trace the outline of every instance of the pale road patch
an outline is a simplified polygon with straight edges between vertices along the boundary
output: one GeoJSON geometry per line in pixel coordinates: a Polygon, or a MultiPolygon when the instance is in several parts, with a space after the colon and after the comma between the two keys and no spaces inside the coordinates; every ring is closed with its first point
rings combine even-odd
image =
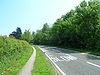
{"type": "Polygon", "coordinates": [[[100,68],[100,66],[96,64],[89,62],[87,62],[87,63],[97,67],[100,68]]]}
{"type": "Polygon", "coordinates": [[[85,55],[87,53],[79,53],[85,55]]]}
{"type": "Polygon", "coordinates": [[[18,74],[19,75],[31,75],[32,69],[33,69],[33,65],[35,60],[36,54],[36,50],[33,46],[33,51],[34,49],[33,53],[27,62],[18,74]]]}

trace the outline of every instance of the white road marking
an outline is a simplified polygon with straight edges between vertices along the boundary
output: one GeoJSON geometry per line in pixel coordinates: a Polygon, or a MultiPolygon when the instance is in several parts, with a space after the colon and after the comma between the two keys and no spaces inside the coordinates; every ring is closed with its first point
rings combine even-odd
{"type": "Polygon", "coordinates": [[[68,60],[77,60],[77,57],[72,56],[69,54],[65,54],[68,55],[63,57],[66,58],[68,60]]]}
{"type": "Polygon", "coordinates": [[[97,67],[100,68],[100,66],[98,65],[87,61],[87,63],[97,67]]]}
{"type": "Polygon", "coordinates": [[[49,57],[55,62],[57,62],[61,60],[56,57],[49,57]]]}
{"type": "Polygon", "coordinates": [[[77,59],[77,58],[68,54],[64,54],[66,55],[59,56],[59,58],[55,56],[51,55],[48,56],[55,62],[66,61],[78,60],[77,59]]]}
{"type": "Polygon", "coordinates": [[[61,60],[62,58],[64,62],[64,59],[66,61],[70,61],[68,60],[67,60],[63,57],[65,56],[60,56],[61,60]]]}
{"type": "Polygon", "coordinates": [[[62,75],[66,75],[56,63],[45,53],[45,54],[51,61],[59,71],[62,75]]]}
{"type": "MultiPolygon", "coordinates": [[[[62,75],[66,75],[56,63],[48,56],[49,55],[45,53],[45,54],[50,60],[58,70],[62,75]]],[[[41,50],[43,51],[43,49],[38,46],[40,49],[41,50]]]]}
{"type": "Polygon", "coordinates": [[[71,55],[69,54],[64,54],[67,55],[71,55]]]}

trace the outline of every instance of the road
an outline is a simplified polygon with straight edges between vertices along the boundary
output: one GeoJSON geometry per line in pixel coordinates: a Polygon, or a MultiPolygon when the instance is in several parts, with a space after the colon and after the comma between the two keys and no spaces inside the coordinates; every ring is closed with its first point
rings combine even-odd
{"type": "Polygon", "coordinates": [[[79,52],[71,50],[65,49],[54,47],[43,46],[39,46],[40,49],[49,56],[52,61],[63,71],[65,75],[100,75],[100,56],[97,56],[89,54],[79,52]]]}

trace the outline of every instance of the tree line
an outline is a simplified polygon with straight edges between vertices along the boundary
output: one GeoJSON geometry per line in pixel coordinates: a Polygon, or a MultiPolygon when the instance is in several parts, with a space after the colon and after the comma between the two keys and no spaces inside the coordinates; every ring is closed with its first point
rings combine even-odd
{"type": "Polygon", "coordinates": [[[100,1],[94,0],[89,0],[91,1],[86,2],[88,1],[82,1],[79,5],[74,8],[76,9],[73,9],[66,13],[65,15],[61,16],[61,18],[57,19],[52,26],[53,27],[49,27],[48,23],[45,23],[42,29],[41,30],[37,30],[36,33],[31,34],[29,31],[25,31],[24,34],[21,34],[21,39],[25,40],[34,44],[49,45],[59,46],[63,46],[73,48],[78,48],[94,50],[99,50],[100,48],[100,1]],[[29,38],[30,40],[31,41],[29,41],[25,39],[29,38]],[[30,39],[29,37],[25,37],[26,35],[30,36],[30,39]]]}
{"type": "Polygon", "coordinates": [[[23,34],[22,31],[20,27],[18,27],[17,26],[16,31],[13,31],[10,35],[9,33],[9,37],[14,38],[21,40],[24,40],[30,43],[33,41],[34,33],[34,31],[31,35],[31,32],[29,30],[25,30],[23,34]]]}

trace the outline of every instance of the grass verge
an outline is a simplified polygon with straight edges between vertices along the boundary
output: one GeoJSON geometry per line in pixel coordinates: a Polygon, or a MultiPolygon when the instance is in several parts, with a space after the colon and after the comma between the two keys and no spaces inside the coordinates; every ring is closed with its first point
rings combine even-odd
{"type": "Polygon", "coordinates": [[[36,59],[34,64],[34,68],[32,74],[33,75],[57,75],[57,73],[53,66],[52,65],[49,60],[41,50],[36,46],[34,46],[37,52],[36,59]]]}

